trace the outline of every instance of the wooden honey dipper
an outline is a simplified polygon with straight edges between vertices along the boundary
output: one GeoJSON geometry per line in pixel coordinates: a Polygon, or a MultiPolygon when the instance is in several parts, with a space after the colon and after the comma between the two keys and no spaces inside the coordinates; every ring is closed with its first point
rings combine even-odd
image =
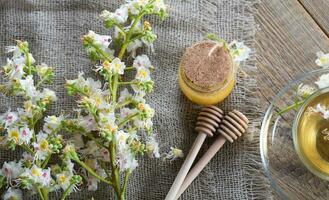
{"type": "Polygon", "coordinates": [[[247,130],[249,121],[247,117],[243,114],[237,110],[233,110],[226,115],[222,121],[217,131],[219,135],[215,141],[207,151],[191,170],[186,177],[175,199],[178,199],[180,196],[187,188],[199,174],[202,170],[210,161],[221,148],[226,141],[227,140],[232,143],[240,137],[247,130]]]}
{"type": "Polygon", "coordinates": [[[207,106],[202,109],[198,116],[195,130],[199,133],[193,144],[180,170],[178,173],[176,178],[171,188],[166,197],[166,200],[174,200],[185,178],[195,159],[199,151],[207,136],[212,137],[216,130],[219,126],[220,122],[222,121],[224,112],[216,106],[207,106]]]}

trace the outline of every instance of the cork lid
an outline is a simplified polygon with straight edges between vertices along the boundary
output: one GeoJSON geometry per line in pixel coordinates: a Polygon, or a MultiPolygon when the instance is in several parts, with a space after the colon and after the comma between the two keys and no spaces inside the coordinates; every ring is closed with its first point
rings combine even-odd
{"type": "Polygon", "coordinates": [[[203,41],[193,45],[190,47],[188,47],[182,58],[181,63],[182,69],[185,74],[186,78],[194,84],[200,87],[205,88],[209,88],[215,86],[224,82],[229,74],[233,67],[233,61],[228,49],[214,42],[210,41],[203,41]]]}

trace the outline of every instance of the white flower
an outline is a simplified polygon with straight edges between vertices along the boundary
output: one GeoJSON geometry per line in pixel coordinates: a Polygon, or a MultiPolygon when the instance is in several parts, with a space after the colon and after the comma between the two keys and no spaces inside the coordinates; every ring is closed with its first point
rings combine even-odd
{"type": "Polygon", "coordinates": [[[298,96],[305,98],[307,97],[313,93],[314,93],[316,89],[311,86],[307,84],[300,84],[297,89],[297,92],[298,96]]]}
{"type": "Polygon", "coordinates": [[[36,150],[35,157],[36,159],[40,160],[44,160],[49,153],[50,151],[50,147],[49,143],[47,139],[48,139],[48,135],[42,132],[41,132],[35,137],[37,137],[37,141],[33,143],[34,149],[36,150]]]}
{"type": "Polygon", "coordinates": [[[135,109],[130,109],[126,107],[125,107],[121,109],[120,110],[120,119],[122,120],[129,116],[130,115],[137,112],[137,110],[135,109]]]}
{"type": "Polygon", "coordinates": [[[149,118],[153,118],[155,113],[154,109],[148,104],[144,103],[140,103],[137,105],[137,109],[141,111],[147,116],[144,117],[149,118]]]}
{"type": "Polygon", "coordinates": [[[153,123],[151,119],[149,118],[142,120],[138,118],[134,120],[134,124],[136,127],[136,128],[140,129],[151,130],[151,129],[153,125],[153,123]]]}
{"type": "Polygon", "coordinates": [[[119,148],[117,154],[117,159],[116,163],[120,170],[121,171],[129,170],[132,171],[138,166],[138,163],[134,156],[131,152],[128,146],[125,147],[127,148],[119,148]]]}
{"type": "Polygon", "coordinates": [[[151,80],[150,73],[149,69],[148,69],[144,67],[139,67],[137,70],[137,72],[135,78],[136,79],[141,82],[151,81],[149,80],[151,80]]]}
{"type": "Polygon", "coordinates": [[[136,51],[137,49],[143,46],[142,42],[140,40],[136,39],[132,41],[128,44],[127,48],[127,52],[131,52],[133,57],[135,57],[136,51]]]}
{"type": "Polygon", "coordinates": [[[15,58],[11,59],[7,59],[7,63],[3,68],[6,73],[6,74],[10,80],[15,79],[21,79],[24,74],[25,57],[23,56],[22,56],[15,58]]]}
{"type": "Polygon", "coordinates": [[[73,144],[76,148],[76,149],[80,149],[84,147],[84,142],[81,134],[75,134],[71,137],[73,138],[70,138],[69,142],[73,144]]]}
{"type": "Polygon", "coordinates": [[[92,176],[88,176],[87,184],[89,192],[90,191],[96,191],[98,188],[98,182],[100,181],[92,176]]]}
{"type": "Polygon", "coordinates": [[[103,21],[108,19],[111,15],[111,14],[112,13],[107,10],[103,10],[99,16],[102,21],[103,19],[103,21]]]}
{"type": "Polygon", "coordinates": [[[10,182],[13,180],[11,179],[16,179],[22,172],[23,171],[22,164],[21,162],[17,162],[13,161],[7,162],[5,161],[3,164],[2,168],[0,172],[0,174],[6,177],[8,182],[10,182]]]}
{"type": "Polygon", "coordinates": [[[324,74],[320,76],[318,81],[315,82],[315,84],[317,84],[320,89],[324,88],[329,86],[329,74],[324,74]]]}
{"type": "Polygon", "coordinates": [[[142,55],[140,55],[136,57],[133,63],[133,67],[135,67],[137,69],[141,67],[148,68],[146,69],[152,68],[153,68],[153,67],[150,61],[148,56],[144,54],[142,55]]]}
{"type": "Polygon", "coordinates": [[[159,150],[159,145],[157,141],[156,140],[155,135],[152,135],[148,137],[146,141],[146,148],[147,154],[151,157],[159,158],[160,157],[159,150]]]}
{"type": "Polygon", "coordinates": [[[114,12],[110,12],[106,10],[102,11],[100,15],[101,20],[105,21],[108,20],[112,20],[117,23],[122,24],[126,22],[128,18],[128,7],[124,5],[123,5],[114,12]]]}
{"type": "Polygon", "coordinates": [[[110,113],[100,113],[99,116],[100,120],[99,125],[101,128],[101,129],[114,133],[117,129],[118,127],[116,123],[115,124],[116,117],[115,119],[115,114],[112,112],[108,112],[110,113]]]}
{"type": "Polygon", "coordinates": [[[45,117],[44,121],[45,121],[43,128],[43,129],[46,133],[50,134],[58,129],[64,119],[64,117],[62,115],[58,117],[57,117],[54,115],[50,116],[45,117]]]}
{"type": "Polygon", "coordinates": [[[37,93],[36,89],[34,85],[33,75],[32,77],[32,75],[28,75],[25,79],[20,80],[20,83],[21,87],[25,92],[28,97],[33,98],[34,98],[37,93]]]}
{"type": "Polygon", "coordinates": [[[169,160],[172,161],[177,159],[178,158],[182,158],[184,155],[182,151],[183,150],[177,149],[179,148],[170,147],[170,151],[167,153],[165,153],[165,157],[164,158],[169,160]]]}
{"type": "Polygon", "coordinates": [[[320,51],[316,53],[317,57],[317,58],[315,62],[318,66],[326,68],[329,67],[329,53],[325,54],[323,53],[325,52],[320,51]]]}
{"type": "Polygon", "coordinates": [[[56,175],[56,178],[57,182],[61,188],[65,191],[70,185],[70,179],[72,178],[73,174],[67,171],[63,171],[63,172],[56,175]]]}
{"type": "Polygon", "coordinates": [[[9,141],[13,141],[14,143],[18,144],[20,140],[20,133],[18,128],[16,127],[12,128],[10,128],[6,131],[8,131],[8,139],[9,141]]]}
{"type": "Polygon", "coordinates": [[[81,151],[82,154],[87,155],[94,155],[95,153],[95,152],[99,151],[99,149],[97,145],[94,141],[88,141],[86,145],[86,148],[82,150],[81,151]]]}
{"type": "Polygon", "coordinates": [[[244,44],[243,42],[234,41],[230,43],[229,46],[231,54],[234,60],[234,62],[239,63],[249,58],[249,55],[251,51],[251,49],[245,45],[244,44]]]}
{"type": "Polygon", "coordinates": [[[53,101],[53,102],[57,100],[56,93],[53,91],[47,88],[44,88],[41,94],[40,95],[41,98],[44,99],[48,99],[49,101],[53,101]]]}
{"type": "Polygon", "coordinates": [[[51,175],[51,169],[49,168],[47,169],[42,170],[41,176],[40,178],[40,182],[42,186],[47,187],[45,186],[50,186],[51,180],[52,180],[51,175]]]}
{"type": "Polygon", "coordinates": [[[15,58],[21,56],[22,54],[20,50],[17,46],[6,46],[5,48],[5,52],[7,53],[11,53],[11,52],[13,53],[13,57],[15,58]]]}
{"type": "Polygon", "coordinates": [[[111,36],[105,35],[101,35],[97,34],[93,31],[90,30],[87,35],[89,37],[93,39],[94,43],[100,46],[102,50],[106,51],[107,53],[109,50],[108,48],[111,42],[111,36]]]}
{"type": "Polygon", "coordinates": [[[23,194],[21,190],[20,189],[16,189],[11,187],[9,187],[7,191],[3,194],[3,200],[19,200],[23,199],[23,194]]]}
{"type": "Polygon", "coordinates": [[[118,148],[125,147],[127,145],[127,141],[129,137],[129,134],[121,130],[120,130],[116,132],[115,136],[115,140],[118,148]]]}
{"type": "Polygon", "coordinates": [[[39,64],[41,65],[36,66],[36,70],[38,75],[41,77],[45,76],[45,75],[51,67],[50,68],[47,64],[43,63],[39,64]]]}
{"type": "Polygon", "coordinates": [[[317,104],[316,108],[310,108],[310,111],[316,113],[320,113],[323,117],[325,119],[329,119],[329,108],[328,110],[325,106],[321,106],[321,104],[317,104]]]}
{"type": "Polygon", "coordinates": [[[120,75],[124,74],[124,71],[125,67],[126,67],[124,62],[120,62],[122,61],[118,58],[115,58],[115,60],[114,58],[110,64],[110,68],[111,72],[117,74],[122,74],[120,75]]]}
{"type": "Polygon", "coordinates": [[[29,56],[29,60],[30,64],[34,64],[35,62],[35,60],[32,54],[30,53],[27,55],[29,56]]]}
{"type": "Polygon", "coordinates": [[[98,109],[100,110],[104,109],[108,109],[110,105],[109,104],[106,99],[104,99],[102,92],[103,91],[99,91],[94,93],[89,97],[88,101],[94,106],[98,109]]]}
{"type": "Polygon", "coordinates": [[[74,163],[70,160],[72,159],[65,159],[64,162],[66,166],[65,167],[66,170],[72,174],[73,174],[74,170],[74,163]]]}
{"type": "Polygon", "coordinates": [[[85,116],[79,117],[78,121],[78,125],[82,127],[88,132],[95,130],[97,130],[97,125],[94,119],[95,118],[89,115],[85,116]]]}
{"type": "Polygon", "coordinates": [[[25,152],[23,152],[22,156],[22,160],[25,162],[32,163],[34,161],[34,157],[29,153],[25,152]]]}
{"type": "Polygon", "coordinates": [[[22,177],[26,177],[31,180],[35,183],[37,183],[44,187],[50,186],[51,180],[52,180],[50,172],[50,168],[46,169],[39,168],[38,166],[34,165],[30,168],[32,169],[26,169],[26,170],[22,175],[22,177]]]}
{"type": "Polygon", "coordinates": [[[25,126],[21,128],[20,127],[19,133],[20,131],[19,143],[29,144],[31,139],[33,135],[33,131],[31,130],[26,126],[25,126]]]}
{"type": "Polygon", "coordinates": [[[132,99],[133,95],[130,93],[129,92],[127,88],[126,88],[120,92],[120,96],[118,100],[119,103],[121,103],[128,100],[132,99]]]}
{"type": "Polygon", "coordinates": [[[155,0],[155,2],[153,4],[154,8],[154,12],[158,13],[158,12],[162,11],[160,10],[166,11],[166,5],[165,5],[163,0],[155,0]]]}
{"type": "Polygon", "coordinates": [[[110,162],[110,159],[109,152],[106,148],[102,148],[101,150],[100,148],[100,155],[105,162],[110,162]]]}
{"type": "Polygon", "coordinates": [[[122,24],[126,22],[128,18],[128,8],[124,6],[122,6],[116,10],[113,14],[111,12],[110,14],[110,18],[117,22],[118,23],[122,24]]]}
{"type": "Polygon", "coordinates": [[[5,128],[7,128],[15,123],[18,119],[18,114],[15,112],[10,112],[10,110],[8,111],[1,116],[1,118],[4,122],[5,124],[5,128]]]}
{"type": "Polygon", "coordinates": [[[100,81],[98,80],[95,81],[94,79],[88,77],[86,80],[85,85],[86,86],[88,87],[91,92],[92,90],[92,93],[95,93],[99,91],[100,90],[101,90],[102,85],[100,81]]]}

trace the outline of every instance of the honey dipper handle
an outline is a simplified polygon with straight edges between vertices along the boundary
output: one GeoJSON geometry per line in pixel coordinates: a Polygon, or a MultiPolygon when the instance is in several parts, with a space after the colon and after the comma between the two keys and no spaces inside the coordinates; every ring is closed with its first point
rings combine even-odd
{"type": "Polygon", "coordinates": [[[165,199],[166,200],[174,200],[185,178],[195,159],[202,145],[206,138],[207,134],[205,133],[200,132],[194,142],[192,147],[187,156],[179,172],[178,173],[176,178],[172,186],[165,199]]]}
{"type": "Polygon", "coordinates": [[[186,177],[179,190],[178,194],[175,199],[178,199],[180,196],[188,187],[194,180],[204,168],[210,161],[220,149],[224,144],[226,140],[224,136],[221,135],[220,134],[211,146],[198,162],[195,165],[190,171],[186,177]]]}

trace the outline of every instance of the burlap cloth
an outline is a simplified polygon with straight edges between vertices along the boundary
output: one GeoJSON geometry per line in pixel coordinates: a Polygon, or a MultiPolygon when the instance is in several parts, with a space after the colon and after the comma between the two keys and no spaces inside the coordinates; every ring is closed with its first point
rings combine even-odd
{"type": "MultiPolygon", "coordinates": [[[[177,80],[177,71],[179,60],[186,47],[199,40],[208,32],[215,33],[229,41],[236,39],[245,41],[253,49],[255,26],[253,17],[255,0],[166,0],[169,7],[169,16],[163,23],[156,17],[150,19],[159,38],[155,44],[155,55],[150,56],[156,69],[153,75],[155,82],[155,89],[153,94],[149,96],[148,100],[152,106],[156,108],[155,129],[159,136],[162,151],[168,151],[170,146],[175,146],[183,149],[186,154],[196,136],[194,129],[195,122],[199,107],[194,105],[183,96],[178,87],[177,80]]],[[[72,99],[67,96],[63,88],[66,79],[76,78],[79,71],[83,71],[89,76],[94,76],[91,64],[84,51],[79,38],[89,30],[93,30],[99,33],[108,34],[97,19],[99,12],[103,9],[113,10],[124,1],[88,0],[0,0],[0,45],[2,53],[6,45],[14,44],[14,39],[21,39],[29,42],[31,51],[38,62],[44,62],[55,67],[57,76],[54,88],[58,92],[59,100],[52,110],[57,113],[62,109],[69,113],[77,106],[72,99]]],[[[258,140],[259,113],[256,96],[252,93],[256,90],[256,83],[252,77],[255,69],[255,56],[253,52],[250,60],[242,66],[249,76],[239,78],[233,94],[220,106],[226,110],[236,108],[247,114],[252,123],[248,134],[241,140],[233,144],[226,144],[183,195],[181,199],[194,199],[198,200],[215,199],[264,199],[270,197],[268,188],[259,169],[258,140]]],[[[184,159],[170,163],[152,159],[144,159],[130,178],[127,194],[128,199],[164,199],[184,159]]],[[[97,192],[90,192],[83,190],[70,196],[70,199],[112,199],[112,189],[102,185],[97,192]]],[[[2,111],[15,104],[16,100],[1,96],[0,105],[2,111]]],[[[1,151],[1,164],[6,160],[11,160],[17,156],[17,152],[1,151]]],[[[6,55],[1,53],[1,63],[4,64],[6,55]]],[[[212,142],[209,138],[203,150],[212,142]]],[[[52,199],[57,199],[55,193],[52,199]]]]}

